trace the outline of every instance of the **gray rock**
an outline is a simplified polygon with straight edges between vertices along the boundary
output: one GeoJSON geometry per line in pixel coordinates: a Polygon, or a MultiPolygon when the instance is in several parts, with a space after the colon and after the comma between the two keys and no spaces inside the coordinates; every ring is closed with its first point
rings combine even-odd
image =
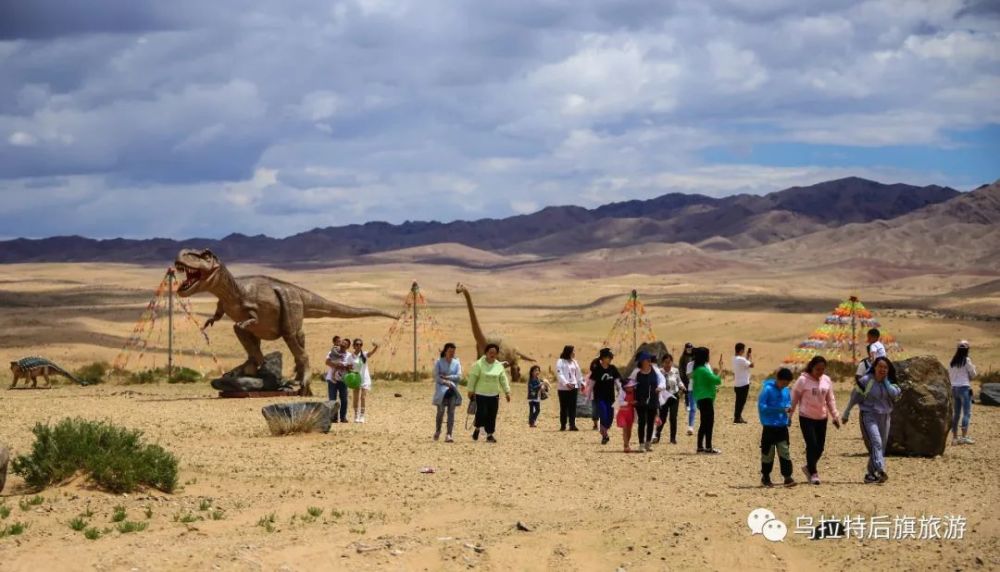
{"type": "Polygon", "coordinates": [[[299,402],[271,404],[262,408],[262,414],[267,422],[271,433],[275,435],[280,435],[301,432],[310,432],[317,431],[325,433],[329,432],[331,426],[333,411],[337,410],[336,401],[332,402],[299,402]]]}
{"type": "Polygon", "coordinates": [[[7,473],[8,465],[10,457],[10,453],[8,448],[0,445],[0,492],[4,490],[7,473]]]}
{"type": "Polygon", "coordinates": [[[980,396],[980,405],[996,406],[1000,406],[1000,383],[985,383],[981,385],[980,396]]]}
{"type": "Polygon", "coordinates": [[[943,453],[947,443],[953,404],[951,387],[947,369],[937,358],[930,356],[919,356],[895,363],[897,375],[896,381],[903,392],[896,403],[891,418],[888,451],[891,455],[934,457],[943,453]]]}
{"type": "MultiPolygon", "coordinates": [[[[654,356],[658,364],[662,360],[663,356],[669,352],[665,344],[661,341],[642,343],[636,353],[644,351],[654,356]]],[[[624,368],[620,368],[620,373],[624,376],[629,376],[636,366],[635,361],[635,354],[628,356],[621,356],[621,358],[627,357],[629,360],[624,368]]],[[[675,362],[680,356],[674,356],[675,362]]],[[[620,359],[618,355],[615,359],[620,359]]]]}
{"type": "Polygon", "coordinates": [[[589,398],[578,392],[577,396],[576,411],[577,418],[589,419],[592,414],[592,403],[589,398]]]}
{"type": "Polygon", "coordinates": [[[238,367],[226,373],[221,377],[212,381],[211,386],[218,391],[237,392],[260,391],[278,391],[292,387],[291,382],[284,382],[282,375],[282,354],[278,352],[273,352],[266,355],[264,364],[259,368],[255,376],[243,376],[243,366],[238,367]]]}

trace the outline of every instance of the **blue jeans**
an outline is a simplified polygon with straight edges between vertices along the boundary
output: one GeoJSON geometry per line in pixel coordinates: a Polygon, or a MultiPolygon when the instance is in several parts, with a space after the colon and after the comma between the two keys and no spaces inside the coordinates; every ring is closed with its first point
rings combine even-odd
{"type": "Polygon", "coordinates": [[[594,409],[598,414],[601,428],[606,431],[611,428],[613,422],[614,412],[614,405],[612,401],[609,401],[597,399],[592,402],[594,409]]]}
{"type": "MultiPolygon", "coordinates": [[[[339,400],[339,422],[346,422],[347,418],[347,410],[348,406],[347,399],[347,387],[345,383],[341,382],[334,382],[328,381],[328,397],[329,401],[339,400]]],[[[338,422],[336,411],[332,422],[338,422]]]]}
{"type": "Polygon", "coordinates": [[[688,427],[693,427],[694,425],[696,409],[696,404],[694,399],[690,395],[688,392],[686,400],[688,413],[688,427]]]}
{"type": "Polygon", "coordinates": [[[952,422],[952,431],[954,436],[957,437],[960,414],[961,416],[961,427],[967,430],[970,422],[972,403],[972,394],[971,387],[964,386],[952,387],[954,402],[954,406],[952,422]]]}

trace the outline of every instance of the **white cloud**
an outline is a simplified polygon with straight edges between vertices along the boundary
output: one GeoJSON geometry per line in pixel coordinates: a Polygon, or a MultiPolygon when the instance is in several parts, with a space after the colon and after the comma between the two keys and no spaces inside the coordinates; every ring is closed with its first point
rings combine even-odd
{"type": "Polygon", "coordinates": [[[37,138],[29,133],[22,131],[15,131],[9,136],[8,141],[12,146],[27,147],[34,146],[37,142],[37,138]]]}

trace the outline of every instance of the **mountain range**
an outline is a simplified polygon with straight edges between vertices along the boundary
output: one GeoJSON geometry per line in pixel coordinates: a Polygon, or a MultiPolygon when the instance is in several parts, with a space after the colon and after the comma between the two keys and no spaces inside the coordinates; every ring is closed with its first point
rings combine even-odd
{"type": "Polygon", "coordinates": [[[650,199],[611,203],[592,209],[575,206],[552,206],[531,214],[506,218],[448,222],[407,222],[397,225],[381,222],[315,229],[284,238],[233,234],[221,239],[120,239],[98,240],[75,236],[0,241],[0,263],[31,262],[123,262],[146,263],[171,261],[180,247],[212,248],[223,260],[283,265],[332,265],[400,261],[451,263],[493,267],[566,257],[613,257],[609,252],[656,243],[676,245],[669,255],[682,260],[686,255],[739,252],[746,260],[764,262],[785,259],[807,261],[818,252],[848,259],[873,255],[872,245],[890,238],[906,264],[915,264],[928,254],[970,265],[1000,263],[1000,184],[995,183],[965,194],[947,187],[888,184],[852,177],[801,187],[794,187],[764,195],[736,195],[722,198],[674,193],[650,199]]]}

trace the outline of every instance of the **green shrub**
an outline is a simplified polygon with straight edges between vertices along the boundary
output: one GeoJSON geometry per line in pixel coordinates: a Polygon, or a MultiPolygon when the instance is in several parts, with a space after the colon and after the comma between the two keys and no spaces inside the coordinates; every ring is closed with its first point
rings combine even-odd
{"type": "Polygon", "coordinates": [[[11,511],[10,507],[5,504],[1,504],[3,505],[0,505],[0,519],[6,519],[10,516],[11,511]]]}
{"type": "Polygon", "coordinates": [[[106,376],[111,368],[110,364],[103,362],[96,362],[80,367],[74,372],[76,377],[89,385],[104,383],[106,376]]]}
{"type": "Polygon", "coordinates": [[[174,368],[173,374],[168,381],[170,383],[193,383],[201,381],[203,378],[202,374],[195,370],[185,367],[174,368]]]}
{"type": "Polygon", "coordinates": [[[23,477],[29,486],[38,489],[64,481],[80,471],[88,474],[91,481],[99,487],[113,493],[131,492],[143,484],[170,493],[176,488],[178,464],[176,457],[159,446],[143,443],[141,431],[125,429],[105,422],[97,422],[76,418],[63,420],[54,426],[38,423],[32,430],[36,438],[30,454],[15,458],[12,465],[14,473],[23,477]]]}
{"type": "Polygon", "coordinates": [[[120,533],[125,534],[135,532],[140,532],[146,529],[149,523],[145,522],[123,521],[118,523],[116,527],[120,533]]]}
{"type": "Polygon", "coordinates": [[[20,535],[27,529],[28,525],[22,522],[16,522],[1,529],[0,530],[0,538],[10,535],[11,536],[20,535]]]}
{"type": "Polygon", "coordinates": [[[100,530],[95,527],[90,527],[84,531],[84,535],[86,539],[91,540],[96,540],[100,538],[102,534],[100,530]]]}
{"type": "Polygon", "coordinates": [[[72,530],[76,531],[80,531],[84,530],[87,526],[87,521],[79,517],[77,517],[69,521],[69,525],[72,530]]]}
{"type": "Polygon", "coordinates": [[[125,520],[127,516],[126,507],[119,505],[114,507],[114,511],[112,517],[112,522],[121,522],[125,520]]]}
{"type": "Polygon", "coordinates": [[[224,511],[221,509],[216,508],[218,509],[215,509],[210,513],[211,519],[216,521],[221,520],[224,518],[224,511]]]}
{"type": "Polygon", "coordinates": [[[158,370],[147,369],[142,371],[129,373],[125,382],[127,384],[149,384],[157,382],[158,374],[158,370]]]}

